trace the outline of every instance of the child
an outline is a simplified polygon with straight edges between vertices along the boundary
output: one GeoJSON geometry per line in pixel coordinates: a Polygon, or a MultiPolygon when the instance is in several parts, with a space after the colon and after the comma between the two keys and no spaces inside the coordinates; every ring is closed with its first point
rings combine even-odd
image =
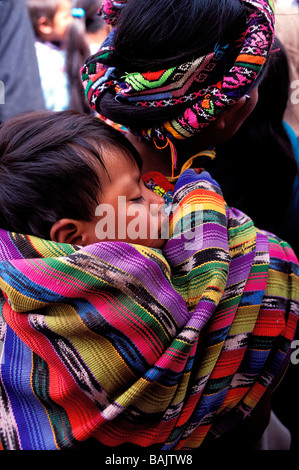
{"type": "Polygon", "coordinates": [[[57,111],[67,109],[69,105],[69,89],[68,80],[65,68],[65,62],[66,60],[64,46],[68,27],[73,21],[71,0],[27,0],[27,4],[36,37],[35,45],[41,81],[45,103],[47,109],[57,111]]]}
{"type": "Polygon", "coordinates": [[[6,230],[33,235],[49,240],[85,246],[103,239],[121,240],[158,248],[166,241],[161,237],[161,225],[164,215],[162,210],[164,198],[144,186],[140,171],[141,160],[136,150],[122,134],[97,119],[87,115],[81,115],[73,111],[51,112],[33,112],[13,119],[0,128],[1,183],[0,196],[1,205],[0,216],[0,226],[6,230]]]}
{"type": "Polygon", "coordinates": [[[74,21],[68,30],[66,45],[66,68],[69,80],[70,88],[70,108],[78,111],[85,112],[89,114],[92,112],[85,98],[84,91],[81,81],[80,69],[83,63],[90,54],[95,54],[108,34],[110,29],[102,17],[97,14],[98,10],[102,4],[101,0],[73,0],[73,11],[74,21]]]}

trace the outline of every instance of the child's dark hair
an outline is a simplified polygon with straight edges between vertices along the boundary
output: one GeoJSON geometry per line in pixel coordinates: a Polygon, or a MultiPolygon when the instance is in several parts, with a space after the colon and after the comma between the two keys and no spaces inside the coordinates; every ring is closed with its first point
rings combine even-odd
{"type": "Polygon", "coordinates": [[[36,36],[39,36],[38,20],[43,16],[47,18],[48,20],[52,21],[60,4],[61,0],[26,0],[27,5],[28,9],[36,36]]]}
{"type": "Polygon", "coordinates": [[[49,240],[52,225],[62,218],[72,218],[76,220],[91,220],[95,212],[95,207],[99,204],[98,193],[101,189],[99,170],[106,171],[102,160],[103,150],[119,150],[135,161],[141,169],[141,159],[135,148],[121,133],[94,117],[69,110],[60,112],[38,111],[17,116],[5,122],[0,128],[0,227],[10,231],[38,236],[49,240]]]}

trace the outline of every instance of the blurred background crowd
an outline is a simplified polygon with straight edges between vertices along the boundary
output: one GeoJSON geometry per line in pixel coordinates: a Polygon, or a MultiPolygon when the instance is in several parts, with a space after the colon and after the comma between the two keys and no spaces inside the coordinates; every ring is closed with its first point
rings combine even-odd
{"type": "Polygon", "coordinates": [[[0,78],[4,85],[5,93],[5,102],[0,108],[0,121],[4,121],[21,112],[44,108],[55,111],[71,108],[81,111],[89,112],[89,108],[84,100],[79,71],[85,58],[97,50],[108,32],[108,27],[101,17],[96,14],[101,6],[101,0],[5,0],[0,4],[1,12],[1,31],[0,78]]]}

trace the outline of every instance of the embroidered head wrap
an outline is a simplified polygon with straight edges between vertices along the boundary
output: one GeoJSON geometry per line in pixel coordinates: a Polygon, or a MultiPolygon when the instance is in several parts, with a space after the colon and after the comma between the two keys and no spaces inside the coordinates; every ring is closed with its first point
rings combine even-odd
{"type": "MultiPolygon", "coordinates": [[[[131,107],[130,114],[134,116],[134,110],[142,108],[146,111],[154,107],[174,107],[174,118],[149,128],[138,128],[140,118],[136,117],[136,126],[128,126],[132,133],[147,140],[160,140],[173,142],[177,139],[183,139],[194,136],[213,121],[230,106],[252,90],[264,66],[274,38],[274,0],[240,0],[250,8],[246,28],[242,35],[231,43],[216,44],[213,51],[192,61],[162,70],[151,72],[124,73],[113,66],[114,42],[115,29],[111,31],[98,52],[88,60],[81,70],[86,97],[91,107],[105,117],[113,118],[102,113],[101,102],[106,93],[110,93],[120,106],[124,104],[131,107]],[[232,52],[235,54],[236,60],[222,78],[216,80],[232,52]],[[179,104],[181,114],[176,115],[175,109],[179,104]],[[181,104],[186,104],[185,110],[181,111],[181,104]]],[[[107,22],[115,24],[127,1],[116,1],[107,0],[101,9],[107,22]]],[[[126,125],[124,114],[124,121],[119,123],[126,125]]]]}
{"type": "Polygon", "coordinates": [[[103,3],[102,7],[100,8],[99,12],[102,16],[106,22],[107,24],[114,25],[116,24],[119,18],[121,11],[123,8],[128,2],[128,0],[120,0],[116,1],[110,0],[105,0],[103,3]]]}

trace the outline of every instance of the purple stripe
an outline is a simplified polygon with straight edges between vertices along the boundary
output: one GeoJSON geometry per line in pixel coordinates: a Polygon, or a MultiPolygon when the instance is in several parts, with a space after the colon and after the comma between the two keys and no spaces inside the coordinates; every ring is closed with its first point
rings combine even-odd
{"type": "Polygon", "coordinates": [[[245,254],[238,258],[233,259],[230,264],[229,274],[227,281],[227,286],[233,285],[243,281],[247,279],[249,275],[251,269],[255,254],[255,252],[251,252],[246,254],[245,254]]]}
{"type": "Polygon", "coordinates": [[[99,258],[108,263],[112,263],[114,267],[122,270],[134,278],[130,281],[136,283],[136,285],[140,282],[144,288],[148,290],[149,294],[164,306],[170,313],[176,323],[180,326],[186,323],[190,315],[187,309],[185,301],[179,293],[175,291],[167,279],[166,279],[156,261],[149,259],[145,259],[143,254],[138,251],[135,247],[126,243],[120,242],[111,243],[107,242],[100,242],[102,243],[87,246],[82,251],[87,252],[99,258]],[[142,271],[142,278],[139,276],[142,271]]]}
{"type": "Polygon", "coordinates": [[[196,328],[194,329],[200,330],[204,327],[211,317],[215,310],[217,306],[211,301],[205,300],[200,300],[200,301],[197,306],[192,315],[192,316],[187,325],[189,327],[196,328]]]}
{"type": "Polygon", "coordinates": [[[186,250],[186,244],[190,247],[192,240],[184,239],[183,237],[175,238],[168,240],[164,249],[163,250],[165,256],[170,263],[176,265],[185,262],[187,258],[188,258],[195,254],[196,252],[203,251],[209,248],[213,248],[223,250],[229,252],[226,228],[214,223],[208,223],[203,226],[203,241],[200,237],[198,245],[195,241],[195,250],[190,249],[186,250]]]}
{"type": "Polygon", "coordinates": [[[23,257],[14,244],[10,237],[10,232],[8,232],[2,229],[0,229],[0,261],[2,261],[12,259],[23,259],[23,257]]]}

